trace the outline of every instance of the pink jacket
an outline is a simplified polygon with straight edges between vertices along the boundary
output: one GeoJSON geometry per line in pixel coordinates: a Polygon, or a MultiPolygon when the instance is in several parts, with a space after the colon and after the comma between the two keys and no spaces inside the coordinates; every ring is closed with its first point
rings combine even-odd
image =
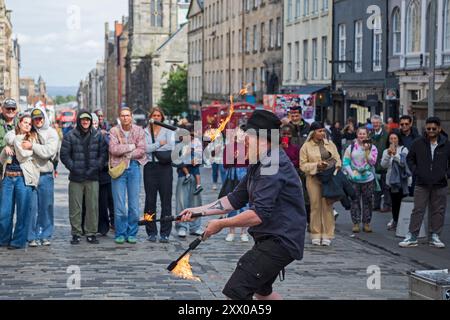
{"type": "Polygon", "coordinates": [[[125,160],[129,168],[130,160],[134,160],[138,161],[141,165],[145,165],[147,162],[147,158],[145,152],[145,134],[144,130],[140,127],[133,124],[127,139],[120,125],[115,127],[110,130],[110,138],[109,149],[111,165],[113,168],[120,164],[121,161],[125,160]],[[121,144],[119,141],[118,135],[120,135],[120,139],[122,142],[121,144]]]}

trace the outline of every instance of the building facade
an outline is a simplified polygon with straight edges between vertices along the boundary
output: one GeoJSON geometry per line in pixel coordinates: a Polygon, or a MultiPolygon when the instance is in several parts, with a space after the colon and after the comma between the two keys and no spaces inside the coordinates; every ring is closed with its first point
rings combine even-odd
{"type": "MultiPolygon", "coordinates": [[[[407,114],[412,112],[412,107],[415,103],[427,98],[429,89],[429,67],[430,29],[428,24],[430,15],[430,0],[390,0],[388,9],[390,30],[389,41],[389,70],[397,75],[399,79],[400,113],[407,114]]],[[[437,13],[436,21],[437,25],[436,42],[436,90],[440,87],[448,76],[450,67],[450,0],[436,0],[437,6],[437,13]]]]}
{"type": "Polygon", "coordinates": [[[390,116],[398,117],[398,107],[391,107],[390,104],[395,103],[395,99],[386,103],[386,88],[397,88],[395,76],[388,69],[387,51],[388,47],[387,1],[381,0],[362,0],[357,2],[349,0],[334,0],[333,46],[333,83],[336,91],[333,97],[333,110],[337,120],[344,120],[351,116],[359,122],[363,123],[374,114],[382,115],[386,118],[390,116]]]}
{"type": "Polygon", "coordinates": [[[198,116],[201,110],[203,90],[203,52],[204,39],[203,18],[203,0],[192,0],[190,6],[188,16],[189,21],[188,26],[188,90],[189,108],[194,115],[198,116]]]}
{"type": "MultiPolygon", "coordinates": [[[[332,71],[330,62],[332,55],[333,0],[284,0],[284,17],[283,92],[302,94],[309,94],[317,92],[322,92],[324,97],[329,97],[330,93],[332,71]]],[[[330,103],[330,99],[323,99],[320,101],[316,100],[316,104],[321,103],[318,109],[318,118],[325,118],[329,117],[326,113],[331,113],[330,103]]]]}
{"type": "MultiPolygon", "coordinates": [[[[180,10],[185,12],[188,1],[164,0],[129,0],[129,44],[127,56],[127,105],[133,109],[140,109],[147,110],[156,104],[160,92],[155,92],[154,88],[161,89],[161,84],[159,79],[155,79],[152,75],[152,58],[156,51],[173,35],[178,31],[178,19],[180,10]]],[[[170,61],[170,55],[173,52],[168,52],[168,56],[164,59],[170,61]]],[[[185,46],[187,46],[187,38],[184,38],[185,46]]]]}
{"type": "Polygon", "coordinates": [[[19,79],[20,57],[20,52],[18,42],[12,38],[11,10],[7,10],[4,0],[0,0],[0,100],[7,98],[14,98],[17,102],[19,99],[19,79]]]}
{"type": "Polygon", "coordinates": [[[254,96],[257,102],[262,103],[263,95],[267,93],[277,93],[282,83],[283,8],[283,2],[279,0],[261,0],[257,1],[249,0],[204,0],[204,11],[203,26],[204,30],[203,53],[204,70],[203,75],[203,105],[212,101],[228,101],[230,95],[236,95],[244,86],[248,87],[250,95],[254,96]]]}

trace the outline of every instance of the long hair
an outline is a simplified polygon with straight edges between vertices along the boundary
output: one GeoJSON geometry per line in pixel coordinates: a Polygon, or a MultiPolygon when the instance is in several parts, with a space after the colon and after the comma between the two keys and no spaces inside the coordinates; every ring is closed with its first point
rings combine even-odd
{"type": "Polygon", "coordinates": [[[164,122],[165,120],[165,115],[163,109],[159,107],[154,107],[150,110],[149,117],[151,118],[155,112],[159,112],[160,113],[162,117],[162,121],[160,122],[164,122]]]}
{"type": "MultiPolygon", "coordinates": [[[[31,126],[31,130],[30,132],[25,134],[24,141],[37,141],[37,131],[33,128],[35,127],[31,126]]],[[[26,113],[26,114],[21,115],[19,116],[19,120],[15,128],[15,134],[18,135],[20,134],[20,123],[22,123],[24,119],[28,118],[31,119],[31,115],[26,113]]]]}
{"type": "Polygon", "coordinates": [[[388,139],[386,141],[386,148],[387,150],[390,146],[390,139],[391,135],[393,135],[397,136],[398,140],[398,146],[403,146],[403,143],[401,138],[398,132],[394,131],[393,131],[388,134],[388,139]]]}

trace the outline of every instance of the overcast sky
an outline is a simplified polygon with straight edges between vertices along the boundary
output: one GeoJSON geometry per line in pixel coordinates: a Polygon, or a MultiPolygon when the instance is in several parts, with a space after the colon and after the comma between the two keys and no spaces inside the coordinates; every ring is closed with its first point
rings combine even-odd
{"type": "Polygon", "coordinates": [[[112,30],[114,20],[121,20],[123,15],[128,16],[128,0],[5,0],[7,8],[13,11],[12,15],[13,31],[18,38],[21,49],[21,68],[20,73],[21,77],[28,76],[36,78],[41,74],[48,86],[78,86],[80,80],[86,76],[89,71],[95,67],[96,61],[103,58],[104,52],[104,23],[108,21],[112,30]]]}

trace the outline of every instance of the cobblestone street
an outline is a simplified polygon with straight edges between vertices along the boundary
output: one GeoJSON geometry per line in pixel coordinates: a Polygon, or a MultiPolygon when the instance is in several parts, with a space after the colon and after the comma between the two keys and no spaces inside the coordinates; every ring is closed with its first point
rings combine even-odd
{"type": "MultiPolygon", "coordinates": [[[[170,244],[153,244],[146,241],[145,230],[141,229],[137,246],[128,245],[118,246],[113,242],[112,235],[100,239],[100,246],[88,245],[84,240],[80,246],[70,246],[70,227],[68,218],[67,191],[67,173],[64,169],[56,181],[56,234],[50,247],[29,248],[25,250],[12,252],[0,247],[0,299],[177,299],[181,300],[224,299],[221,290],[232,272],[239,257],[253,245],[250,243],[240,243],[239,239],[232,243],[224,242],[225,231],[200,245],[191,258],[194,274],[201,278],[201,283],[177,279],[166,271],[166,267],[184,251],[194,236],[181,241],[173,232],[170,244]],[[72,266],[79,266],[81,274],[81,290],[68,290],[67,282],[71,274],[68,268],[72,266]]],[[[308,241],[306,245],[304,261],[292,263],[286,270],[286,281],[275,283],[276,289],[287,299],[408,299],[408,279],[406,272],[412,269],[423,269],[423,266],[413,263],[409,260],[351,238],[346,234],[338,232],[332,247],[312,247],[308,241]],[[369,290],[367,286],[368,277],[367,268],[374,265],[381,269],[381,290],[369,290]]],[[[206,186],[203,196],[204,202],[214,200],[215,195],[210,184],[210,169],[203,169],[203,180],[206,186]]],[[[141,201],[145,200],[142,193],[141,201]]]]}

